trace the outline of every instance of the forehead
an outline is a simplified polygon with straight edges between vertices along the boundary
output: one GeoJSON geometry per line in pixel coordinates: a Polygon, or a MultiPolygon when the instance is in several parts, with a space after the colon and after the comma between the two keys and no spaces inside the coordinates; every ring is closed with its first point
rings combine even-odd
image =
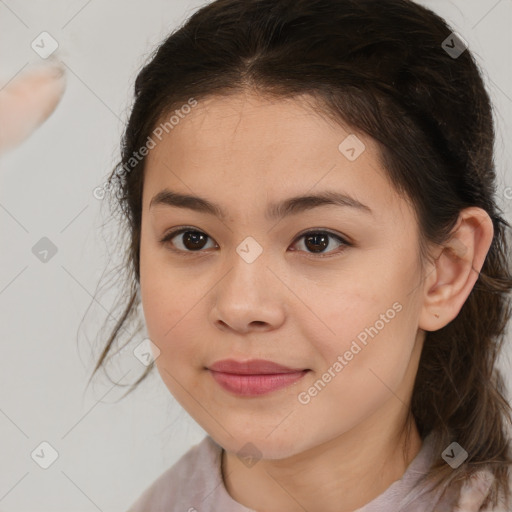
{"type": "Polygon", "coordinates": [[[380,162],[378,145],[373,139],[353,130],[347,125],[336,123],[316,108],[313,98],[278,99],[243,93],[229,96],[211,97],[198,103],[190,112],[181,116],[178,123],[161,134],[161,140],[155,139],[156,145],[148,154],[145,168],[144,209],[155,194],[165,188],[212,198],[218,203],[225,205],[233,204],[237,196],[262,204],[287,197],[326,189],[349,193],[365,204],[373,204],[372,209],[378,210],[393,208],[401,212],[406,205],[389,183],[380,162]]]}

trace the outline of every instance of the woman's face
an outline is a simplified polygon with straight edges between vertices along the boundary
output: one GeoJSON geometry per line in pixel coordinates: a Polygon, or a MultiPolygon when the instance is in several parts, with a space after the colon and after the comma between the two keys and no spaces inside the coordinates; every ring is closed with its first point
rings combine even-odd
{"type": "MultiPolygon", "coordinates": [[[[149,337],[160,351],[155,364],[168,389],[193,418],[226,450],[235,452],[250,441],[265,458],[281,458],[304,451],[350,431],[360,431],[407,410],[424,334],[420,324],[423,294],[418,253],[418,231],[413,211],[388,183],[378,161],[376,144],[366,137],[352,134],[296,101],[274,101],[247,94],[199,101],[172,129],[168,129],[147,156],[144,186],[140,256],[140,279],[142,302],[149,337]],[[258,394],[256,389],[245,395],[221,386],[209,368],[214,362],[228,358],[240,361],[263,359],[306,372],[284,387],[258,394]],[[163,190],[202,198],[223,212],[224,218],[206,210],[151,200],[163,190]],[[287,208],[273,205],[285,205],[293,197],[326,194],[350,195],[354,203],[334,204],[311,200],[297,201],[287,208]],[[169,233],[182,227],[200,233],[182,233],[160,242],[169,233]]],[[[256,381],[255,377],[238,377],[238,381],[256,381]]]]}

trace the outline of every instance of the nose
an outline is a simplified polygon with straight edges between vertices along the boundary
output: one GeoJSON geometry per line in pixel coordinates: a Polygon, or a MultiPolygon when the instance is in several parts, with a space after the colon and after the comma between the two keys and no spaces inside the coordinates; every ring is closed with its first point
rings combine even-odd
{"type": "Polygon", "coordinates": [[[276,271],[271,268],[271,263],[262,255],[250,263],[237,255],[232,261],[232,266],[213,290],[213,306],[211,310],[211,320],[221,330],[231,330],[240,333],[277,329],[285,320],[288,301],[291,293],[282,281],[286,282],[286,278],[277,275],[276,271]]]}

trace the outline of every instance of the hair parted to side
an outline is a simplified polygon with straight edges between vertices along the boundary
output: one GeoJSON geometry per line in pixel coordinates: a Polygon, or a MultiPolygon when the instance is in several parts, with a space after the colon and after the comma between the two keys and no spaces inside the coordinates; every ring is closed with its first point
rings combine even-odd
{"type": "MultiPolygon", "coordinates": [[[[158,47],[135,81],[135,100],[123,139],[121,160],[109,178],[113,214],[119,214],[128,238],[124,266],[127,288],[120,297],[123,310],[104,347],[91,377],[101,368],[124,327],[136,314],[139,303],[139,252],[145,158],[132,159],[161,121],[178,107],[213,96],[225,96],[247,91],[278,99],[307,95],[319,112],[374,138],[380,147],[382,163],[391,185],[414,205],[421,233],[420,247],[423,264],[429,261],[427,243],[442,244],[448,240],[462,209],[473,206],[483,208],[492,219],[495,235],[477,282],[457,317],[439,331],[427,332],[410,408],[422,438],[434,431],[438,434],[435,449],[439,457],[424,483],[461,482],[476,470],[487,466],[495,476],[489,503],[494,504],[499,491],[509,498],[508,479],[512,461],[509,442],[511,409],[506,399],[504,383],[496,365],[511,311],[510,293],[512,282],[507,236],[510,228],[495,202],[496,184],[492,106],[477,65],[469,49],[454,59],[441,46],[453,30],[437,14],[409,0],[217,0],[199,9],[158,47]],[[439,455],[454,440],[470,454],[465,463],[453,470],[439,455]]],[[[151,364],[132,387],[130,393],[153,369],[151,364]]]]}

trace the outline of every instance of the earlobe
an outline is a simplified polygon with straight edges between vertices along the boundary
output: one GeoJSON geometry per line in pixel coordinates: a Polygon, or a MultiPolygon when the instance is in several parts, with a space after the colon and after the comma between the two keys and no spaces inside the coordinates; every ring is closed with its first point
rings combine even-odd
{"type": "Polygon", "coordinates": [[[419,328],[428,331],[435,331],[441,329],[456,317],[470,294],[478,278],[493,239],[494,231],[492,220],[483,208],[471,207],[461,211],[457,224],[452,231],[452,236],[443,246],[434,262],[434,267],[425,280],[423,306],[419,320],[419,328]]]}

